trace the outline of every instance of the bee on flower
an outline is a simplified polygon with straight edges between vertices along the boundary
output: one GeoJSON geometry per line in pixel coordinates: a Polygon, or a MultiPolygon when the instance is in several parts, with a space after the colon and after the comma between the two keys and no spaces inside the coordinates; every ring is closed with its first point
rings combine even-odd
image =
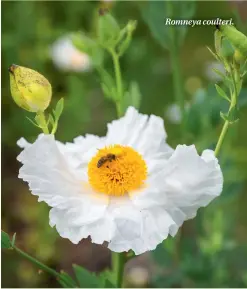
{"type": "Polygon", "coordinates": [[[67,35],[60,38],[52,45],[51,50],[51,57],[55,66],[60,70],[69,71],[82,72],[86,72],[92,69],[92,65],[90,57],[87,54],[80,51],[74,46],[72,41],[69,35],[67,35]]]}
{"type": "Polygon", "coordinates": [[[19,173],[19,177],[28,183],[32,194],[38,196],[38,201],[45,201],[51,208],[49,216],[51,227],[55,226],[61,237],[67,238],[75,244],[90,236],[93,243],[101,244],[106,241],[111,251],[120,252],[133,250],[137,255],[156,248],[169,235],[174,236],[185,220],[195,217],[198,209],[207,205],[221,193],[223,181],[222,173],[217,159],[212,150],[205,150],[200,157],[197,152],[195,146],[178,145],[174,151],[166,142],[167,137],[164,126],[163,119],[157,116],[140,114],[135,108],[129,107],[123,117],[108,124],[108,130],[106,136],[100,137],[93,135],[79,136],[71,143],[64,144],[55,140],[53,135],[40,135],[32,145],[22,139],[17,143],[24,149],[17,158],[23,164],[19,173]],[[105,162],[98,163],[103,157],[105,162]]]}

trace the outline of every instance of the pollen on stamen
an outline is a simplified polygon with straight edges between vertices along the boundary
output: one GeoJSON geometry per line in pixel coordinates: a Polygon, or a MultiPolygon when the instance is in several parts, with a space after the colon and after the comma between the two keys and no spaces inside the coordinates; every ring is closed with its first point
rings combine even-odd
{"type": "Polygon", "coordinates": [[[92,188],[95,192],[102,193],[115,196],[122,196],[127,193],[138,189],[143,186],[147,177],[147,168],[146,163],[140,154],[131,147],[118,145],[112,145],[99,150],[89,163],[88,168],[88,173],[89,183],[92,188]]]}

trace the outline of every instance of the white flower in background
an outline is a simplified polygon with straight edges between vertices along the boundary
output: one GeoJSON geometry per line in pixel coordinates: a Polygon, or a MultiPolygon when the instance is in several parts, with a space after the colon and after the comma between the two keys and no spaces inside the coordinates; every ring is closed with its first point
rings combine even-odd
{"type": "Polygon", "coordinates": [[[154,248],[170,235],[174,236],[185,220],[195,217],[198,208],[206,205],[221,193],[223,180],[221,170],[213,151],[206,150],[199,156],[194,145],[189,146],[180,145],[174,150],[166,144],[166,134],[162,118],[153,115],[149,116],[137,112],[134,108],[129,107],[125,116],[108,124],[108,131],[106,137],[100,137],[92,135],[80,136],[75,139],[73,143],[63,144],[55,140],[53,135],[40,135],[32,145],[22,140],[19,145],[25,148],[17,158],[23,165],[20,170],[19,177],[28,182],[33,195],[37,195],[39,201],[44,201],[51,207],[50,214],[50,225],[55,226],[59,234],[76,244],[82,239],[91,236],[92,242],[101,244],[105,241],[109,242],[108,246],[112,251],[119,252],[133,250],[137,255],[154,248]]]}
{"type": "Polygon", "coordinates": [[[73,44],[69,36],[65,36],[61,38],[60,38],[52,45],[51,52],[51,56],[54,63],[59,69],[67,71],[85,72],[90,70],[92,68],[91,61],[90,57],[85,53],[80,52],[73,44]]]}
{"type": "Polygon", "coordinates": [[[127,275],[127,279],[130,284],[131,285],[138,288],[147,288],[147,286],[150,280],[150,273],[149,273],[147,268],[142,267],[138,266],[139,267],[134,267],[130,269],[127,275]]]}
{"type": "MultiPolygon", "coordinates": [[[[168,106],[165,110],[165,116],[171,123],[176,124],[180,124],[182,119],[182,115],[181,110],[178,104],[174,103],[169,105],[168,106]]],[[[190,107],[190,103],[185,103],[185,110],[188,111],[190,107]]]]}
{"type": "Polygon", "coordinates": [[[212,62],[207,62],[205,68],[205,74],[208,79],[208,80],[212,81],[216,81],[217,82],[222,80],[222,77],[214,71],[213,70],[213,69],[217,69],[218,70],[222,73],[225,74],[225,69],[222,63],[220,63],[216,61],[210,61],[212,62]]]}

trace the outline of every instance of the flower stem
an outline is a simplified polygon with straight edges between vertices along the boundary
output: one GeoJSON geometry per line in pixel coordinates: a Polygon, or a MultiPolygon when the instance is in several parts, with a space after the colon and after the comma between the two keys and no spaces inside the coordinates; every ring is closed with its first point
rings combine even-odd
{"type": "Polygon", "coordinates": [[[109,49],[110,54],[111,53],[113,61],[115,73],[116,83],[117,95],[115,99],[116,100],[116,104],[117,112],[119,117],[122,116],[123,112],[122,110],[123,94],[122,79],[120,65],[119,61],[119,57],[115,51],[114,49],[109,49]]]}
{"type": "Polygon", "coordinates": [[[45,134],[49,134],[49,131],[45,117],[44,112],[40,111],[41,112],[37,112],[37,116],[38,116],[39,123],[44,133],[45,134]]]}
{"type": "Polygon", "coordinates": [[[217,157],[218,155],[224,140],[226,134],[229,126],[229,121],[225,121],[224,125],[219,138],[215,149],[215,156],[217,157]]]}
{"type": "Polygon", "coordinates": [[[56,278],[60,278],[60,274],[56,271],[47,266],[34,258],[29,255],[17,247],[15,246],[13,246],[13,249],[19,254],[23,257],[30,261],[36,265],[42,270],[56,277],[56,278]]]}
{"type": "Polygon", "coordinates": [[[124,271],[124,267],[126,260],[126,256],[125,252],[121,253],[118,253],[112,252],[112,263],[114,275],[115,275],[116,285],[117,288],[122,288],[123,279],[124,271]]]}
{"type": "MultiPolygon", "coordinates": [[[[238,71],[235,70],[235,75],[234,72],[231,67],[230,70],[230,72],[232,80],[233,86],[233,90],[231,94],[231,102],[230,107],[228,111],[228,116],[230,112],[230,111],[235,108],[237,102],[237,98],[240,91],[239,89],[239,92],[237,88],[236,81],[240,80],[239,76],[238,71]]],[[[215,149],[215,156],[217,157],[218,155],[224,140],[230,123],[228,120],[225,120],[224,126],[223,127],[219,138],[215,149]]]]}

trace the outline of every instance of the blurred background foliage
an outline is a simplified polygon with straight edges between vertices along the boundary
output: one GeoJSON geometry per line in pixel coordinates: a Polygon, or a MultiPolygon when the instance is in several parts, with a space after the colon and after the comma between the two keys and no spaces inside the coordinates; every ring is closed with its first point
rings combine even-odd
{"type": "MultiPolygon", "coordinates": [[[[123,77],[127,84],[134,80],[139,86],[141,97],[140,112],[150,114],[155,114],[164,118],[168,137],[168,143],[174,147],[179,143],[179,111],[173,110],[168,113],[170,105],[174,103],[174,90],[172,84],[172,67],[167,49],[170,40],[166,38],[165,15],[159,9],[155,11],[148,7],[145,2],[135,1],[126,2],[67,1],[3,1],[2,6],[2,199],[2,229],[11,234],[17,232],[17,245],[46,264],[58,270],[62,269],[72,274],[72,263],[76,263],[94,272],[99,272],[110,266],[110,253],[107,248],[90,243],[89,239],[74,245],[67,240],[59,237],[55,229],[50,228],[48,221],[48,205],[37,202],[37,198],[31,195],[26,184],[17,178],[19,166],[16,157],[20,151],[15,142],[23,136],[30,141],[34,140],[39,132],[27,119],[28,113],[18,108],[10,97],[8,67],[13,63],[35,69],[44,75],[52,83],[54,103],[63,96],[65,100],[65,110],[61,118],[56,138],[62,141],[71,141],[74,137],[88,133],[104,135],[106,131],[106,123],[117,117],[114,103],[104,98],[97,72],[93,69],[87,72],[64,72],[55,67],[51,58],[51,45],[60,37],[72,32],[82,31],[92,37],[95,33],[98,7],[107,6],[123,27],[129,19],[138,20],[138,25],[129,49],[121,59],[123,77]]],[[[154,251],[135,258],[127,264],[125,274],[125,286],[130,287],[247,287],[247,281],[247,154],[247,136],[246,132],[247,112],[247,86],[246,81],[240,97],[240,121],[230,128],[220,156],[220,162],[225,178],[223,194],[206,208],[200,209],[196,218],[185,223],[175,238],[169,238],[154,251]]],[[[180,64],[182,69],[187,111],[186,140],[188,144],[195,143],[199,152],[206,148],[214,148],[222,126],[222,121],[219,115],[220,110],[227,111],[226,103],[219,98],[214,87],[215,77],[210,67],[216,64],[205,46],[213,47],[214,26],[196,26],[181,29],[180,64]]],[[[56,280],[44,273],[40,272],[31,264],[9,251],[2,251],[2,287],[58,287],[56,280]]],[[[200,19],[222,18],[227,19],[233,18],[236,25],[242,32],[247,33],[247,2],[241,1],[199,1],[182,11],[177,5],[178,16],[185,12],[187,18],[200,19]]],[[[112,61],[107,55],[104,60],[104,66],[112,71],[112,61]]]]}

